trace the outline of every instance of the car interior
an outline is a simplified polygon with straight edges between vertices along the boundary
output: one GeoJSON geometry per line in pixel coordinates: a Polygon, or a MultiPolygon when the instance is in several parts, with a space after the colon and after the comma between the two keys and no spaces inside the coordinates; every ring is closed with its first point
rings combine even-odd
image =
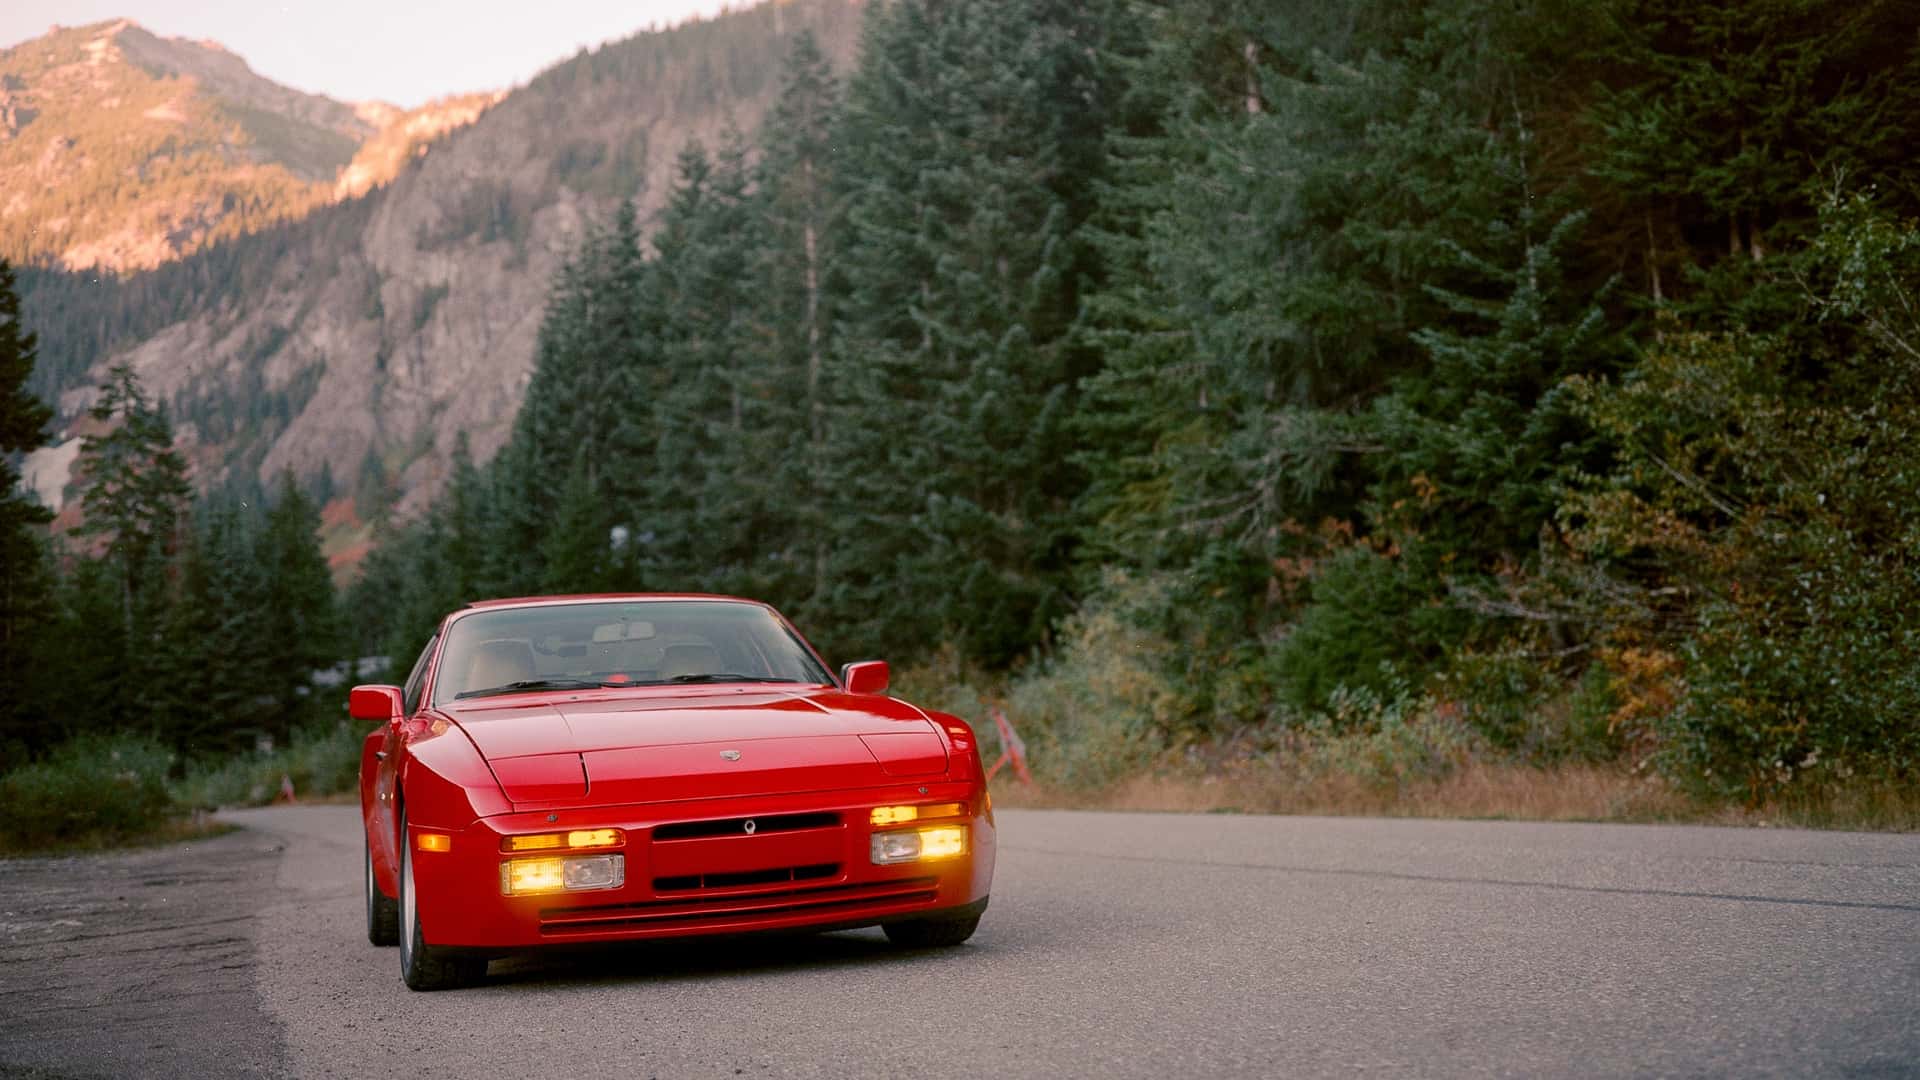
{"type": "Polygon", "coordinates": [[[646,684],[728,673],[801,682],[831,680],[762,609],[710,604],[655,605],[644,611],[585,604],[575,608],[480,613],[454,624],[435,695],[440,701],[537,679],[646,684]],[[462,630],[483,632],[484,637],[474,643],[462,630]]]}

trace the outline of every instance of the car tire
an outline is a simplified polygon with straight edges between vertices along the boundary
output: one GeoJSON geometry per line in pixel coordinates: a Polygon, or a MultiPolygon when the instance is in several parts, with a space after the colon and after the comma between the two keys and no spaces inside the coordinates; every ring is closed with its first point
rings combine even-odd
{"type": "Polygon", "coordinates": [[[883,930],[890,941],[896,945],[911,948],[931,948],[956,946],[968,940],[975,933],[981,917],[976,914],[958,919],[924,919],[883,924],[883,930]]]}
{"type": "Polygon", "coordinates": [[[413,846],[410,842],[404,809],[400,818],[399,841],[401,860],[399,911],[399,939],[402,976],[406,986],[413,991],[433,991],[458,988],[478,981],[485,974],[486,959],[459,954],[425,943],[413,882],[413,846]]]}
{"type": "Polygon", "coordinates": [[[399,904],[397,899],[385,896],[380,890],[374,872],[369,844],[366,849],[364,873],[368,939],[374,946],[393,946],[398,944],[399,904]]]}

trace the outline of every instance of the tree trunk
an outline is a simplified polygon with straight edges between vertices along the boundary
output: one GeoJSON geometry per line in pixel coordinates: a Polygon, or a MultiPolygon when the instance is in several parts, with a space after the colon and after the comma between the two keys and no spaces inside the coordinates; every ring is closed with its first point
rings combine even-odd
{"type": "Polygon", "coordinates": [[[1652,296],[1657,304],[1664,301],[1658,251],[1650,209],[1644,216],[1648,245],[1648,252],[1647,256],[1652,296]]]}
{"type": "MultiPolygon", "coordinates": [[[[802,236],[803,240],[807,354],[807,403],[810,434],[811,462],[810,479],[817,481],[825,465],[825,419],[820,387],[823,363],[821,346],[819,254],[815,210],[811,197],[816,193],[813,162],[810,158],[802,163],[806,188],[810,197],[802,236]]],[[[817,597],[824,593],[827,574],[827,553],[822,530],[815,530],[813,594],[817,597]]]]}
{"type": "Polygon", "coordinates": [[[1248,40],[1243,47],[1243,54],[1245,69],[1246,112],[1251,115],[1262,113],[1262,108],[1259,90],[1257,61],[1258,47],[1254,41],[1248,40]]]}

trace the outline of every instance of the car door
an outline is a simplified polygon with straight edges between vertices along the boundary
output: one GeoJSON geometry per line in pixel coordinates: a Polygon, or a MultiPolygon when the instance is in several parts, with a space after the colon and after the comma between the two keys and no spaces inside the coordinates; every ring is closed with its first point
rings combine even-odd
{"type": "Polygon", "coordinates": [[[422,708],[427,675],[439,640],[437,632],[429,640],[416,661],[402,690],[403,714],[388,721],[385,729],[375,775],[375,824],[376,842],[386,863],[398,872],[400,851],[397,845],[397,782],[407,730],[406,720],[422,708]]]}

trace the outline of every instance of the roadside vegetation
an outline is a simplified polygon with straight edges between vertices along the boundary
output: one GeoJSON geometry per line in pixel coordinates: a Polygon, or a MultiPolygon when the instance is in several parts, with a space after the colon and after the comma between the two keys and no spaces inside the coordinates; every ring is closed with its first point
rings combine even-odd
{"type": "Polygon", "coordinates": [[[209,810],[222,807],[263,805],[281,799],[288,788],[296,800],[357,795],[362,742],[371,726],[344,718],[344,703],[340,719],[317,723],[294,730],[286,744],[268,751],[245,753],[194,762],[185,767],[184,774],[170,784],[170,792],[178,805],[209,810]]]}
{"type": "MultiPolygon", "coordinates": [[[[621,209],[599,225],[552,284],[533,375],[510,442],[488,463],[460,451],[447,495],[417,521],[389,521],[349,598],[348,651],[409,664],[440,613],[476,596],[634,588],[734,592],[774,601],[839,661],[883,655],[901,666],[901,693],[976,720],[1000,703],[1024,732],[1041,787],[1021,796],[1048,803],[1915,828],[1920,821],[1920,441],[1920,17],[1911,4],[1744,0],[1652,5],[1638,0],[1357,0],[897,3],[869,5],[860,61],[841,74],[800,34],[772,122],[682,152],[674,191],[655,222],[621,209]]],[[[144,643],[214,640],[175,632],[202,533],[142,533],[188,517],[180,509],[98,526],[94,545],[19,563],[61,583],[30,611],[72,612],[30,632],[28,653],[68,619],[116,645],[113,725],[149,731],[190,757],[219,711],[174,712],[144,643]]],[[[231,703],[278,724],[301,699],[291,683],[231,703]]],[[[33,704],[10,714],[31,751],[70,713],[33,704]]],[[[206,792],[253,792],[259,769],[208,765],[206,792]]],[[[220,613],[319,611],[257,595],[220,613]]],[[[289,521],[306,498],[298,477],[268,501],[289,521]]],[[[288,641],[263,623],[223,649],[288,641]]]]}
{"type": "Polygon", "coordinates": [[[264,805],[281,800],[289,787],[296,801],[355,797],[363,726],[343,719],[296,729],[287,744],[276,749],[188,759],[150,736],[84,734],[58,744],[38,758],[0,774],[0,854],[85,850],[184,839],[219,831],[208,815],[218,808],[264,805]]]}

